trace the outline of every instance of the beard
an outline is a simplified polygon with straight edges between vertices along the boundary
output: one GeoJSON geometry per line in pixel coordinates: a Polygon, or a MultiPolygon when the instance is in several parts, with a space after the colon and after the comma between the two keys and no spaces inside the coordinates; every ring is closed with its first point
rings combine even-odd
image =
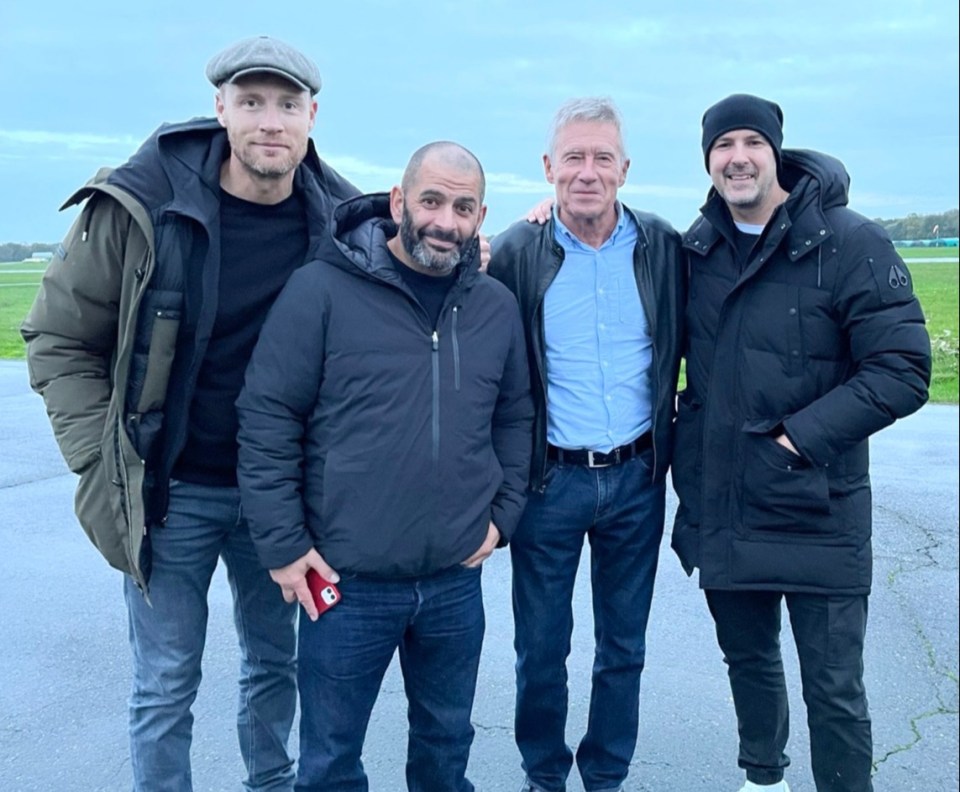
{"type": "Polygon", "coordinates": [[[424,269],[443,275],[452,272],[462,259],[463,250],[470,239],[462,239],[453,231],[448,232],[423,228],[415,229],[412,217],[404,205],[399,231],[401,242],[408,254],[424,269]],[[430,248],[425,241],[426,237],[455,244],[450,250],[442,251],[430,248]]]}
{"type": "Polygon", "coordinates": [[[284,153],[277,156],[268,157],[258,152],[254,146],[246,146],[243,141],[230,139],[230,143],[233,156],[254,176],[266,179],[279,179],[286,176],[296,169],[307,153],[306,141],[298,150],[293,148],[286,149],[284,153]]]}

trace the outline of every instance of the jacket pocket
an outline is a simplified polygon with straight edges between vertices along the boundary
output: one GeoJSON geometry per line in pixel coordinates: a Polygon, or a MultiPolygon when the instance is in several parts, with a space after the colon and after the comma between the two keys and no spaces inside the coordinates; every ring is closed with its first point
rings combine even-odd
{"type": "Polygon", "coordinates": [[[747,531],[774,531],[804,534],[820,534],[831,533],[836,529],[831,515],[831,505],[828,476],[825,469],[811,465],[808,461],[781,445],[768,433],[760,433],[748,426],[743,436],[742,525],[747,531]]]}
{"type": "Polygon", "coordinates": [[[157,311],[154,319],[142,388],[135,411],[141,414],[161,408],[164,403],[176,347],[176,343],[180,322],[179,312],[171,311],[157,311]]]}
{"type": "Polygon", "coordinates": [[[134,349],[130,367],[127,395],[127,404],[133,406],[135,412],[141,415],[163,407],[179,330],[182,306],[182,294],[178,291],[156,289],[145,292],[139,311],[134,349]]]}
{"type": "Polygon", "coordinates": [[[79,480],[75,495],[75,508],[78,519],[88,537],[108,563],[113,567],[125,573],[132,574],[130,555],[128,524],[121,505],[123,490],[118,477],[111,475],[110,457],[99,453],[79,474],[79,480]]]}
{"type": "Polygon", "coordinates": [[[680,502],[678,520],[681,515],[687,524],[700,525],[701,519],[703,416],[702,404],[685,391],[678,394],[678,407],[675,428],[673,456],[671,474],[674,489],[680,502]]]}

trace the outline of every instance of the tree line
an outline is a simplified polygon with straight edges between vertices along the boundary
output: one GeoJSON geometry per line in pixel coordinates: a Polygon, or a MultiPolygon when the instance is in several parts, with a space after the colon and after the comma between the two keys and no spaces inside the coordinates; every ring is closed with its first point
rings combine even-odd
{"type": "Polygon", "coordinates": [[[940,238],[958,237],[958,218],[960,211],[956,208],[943,213],[923,215],[911,214],[904,218],[888,220],[878,218],[874,220],[883,227],[893,240],[926,240],[940,238]]]}
{"type": "Polygon", "coordinates": [[[57,248],[57,243],[0,243],[0,262],[17,262],[31,258],[32,254],[39,253],[54,252],[57,248]]]}
{"type": "MultiPolygon", "coordinates": [[[[893,240],[918,240],[957,237],[960,224],[960,210],[955,208],[942,213],[921,215],[912,213],[903,218],[889,220],[875,217],[876,222],[884,228],[893,240]]],[[[37,253],[52,253],[57,249],[58,243],[8,243],[0,243],[0,262],[15,262],[25,260],[37,253]]]]}

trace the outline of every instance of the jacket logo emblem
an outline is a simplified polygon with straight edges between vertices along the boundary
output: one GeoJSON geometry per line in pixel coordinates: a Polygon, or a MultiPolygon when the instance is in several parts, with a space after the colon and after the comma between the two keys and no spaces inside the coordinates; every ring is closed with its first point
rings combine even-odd
{"type": "Polygon", "coordinates": [[[888,278],[888,281],[891,288],[896,289],[902,286],[905,287],[908,285],[909,281],[907,276],[903,269],[895,264],[890,267],[888,278]]]}

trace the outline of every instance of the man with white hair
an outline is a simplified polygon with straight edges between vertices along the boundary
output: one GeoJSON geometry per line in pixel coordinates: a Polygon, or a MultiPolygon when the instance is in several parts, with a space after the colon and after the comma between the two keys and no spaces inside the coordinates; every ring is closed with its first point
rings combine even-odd
{"type": "Polygon", "coordinates": [[[575,755],[586,791],[621,790],[634,752],[638,733],[640,680],[645,658],[645,636],[664,521],[664,477],[669,463],[679,354],[682,299],[679,235],[660,217],[624,206],[617,198],[630,164],[623,142],[620,113],[609,99],[588,98],[569,101],[557,111],[544,161],[546,180],[556,187],[556,207],[545,226],[520,222],[494,238],[490,271],[516,294],[523,314],[536,413],[528,504],[511,543],[517,672],[516,737],[526,775],[523,790],[562,791],[575,758],[565,739],[568,694],[566,665],[573,623],[572,594],[584,538],[589,539],[596,646],[588,726],[575,755]]]}

